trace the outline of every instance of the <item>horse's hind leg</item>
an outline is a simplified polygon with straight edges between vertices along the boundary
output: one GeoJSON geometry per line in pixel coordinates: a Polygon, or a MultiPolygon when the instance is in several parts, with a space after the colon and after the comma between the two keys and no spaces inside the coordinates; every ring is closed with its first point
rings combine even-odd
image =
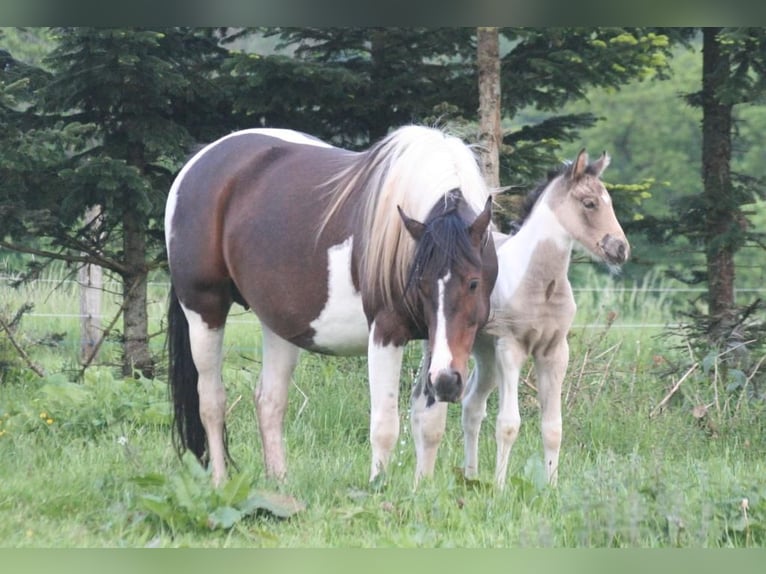
{"type": "Polygon", "coordinates": [[[555,485],[557,481],[559,456],[562,438],[561,390],[568,364],[569,353],[567,340],[563,339],[560,343],[551,349],[543,356],[535,357],[535,366],[538,384],[538,396],[541,407],[541,429],[546,470],[549,483],[555,485]]]}
{"type": "Polygon", "coordinates": [[[467,478],[474,478],[478,476],[478,445],[481,426],[486,414],[486,407],[488,396],[497,385],[495,359],[495,338],[479,333],[474,344],[473,353],[475,365],[474,369],[470,375],[466,387],[467,391],[462,403],[462,423],[464,438],[464,473],[467,478]]]}
{"type": "Polygon", "coordinates": [[[281,480],[285,478],[287,469],[283,436],[283,424],[291,378],[298,360],[299,348],[275,334],[262,324],[262,368],[259,381],[254,394],[259,427],[262,441],[263,453],[267,476],[281,480]]]}
{"type": "Polygon", "coordinates": [[[197,388],[199,397],[200,418],[206,433],[213,485],[220,485],[226,477],[224,435],[224,426],[226,395],[221,376],[222,362],[222,345],[224,337],[224,327],[210,328],[198,313],[185,309],[185,314],[189,324],[189,333],[192,356],[198,372],[197,388]]]}

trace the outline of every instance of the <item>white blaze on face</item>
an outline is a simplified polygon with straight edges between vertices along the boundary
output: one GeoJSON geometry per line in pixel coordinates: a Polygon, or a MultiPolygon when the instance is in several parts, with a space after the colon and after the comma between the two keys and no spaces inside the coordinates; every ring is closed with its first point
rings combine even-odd
{"type": "Polygon", "coordinates": [[[317,346],[339,354],[364,354],[367,347],[369,331],[360,293],[354,287],[351,275],[351,257],[354,238],[350,237],[342,243],[328,248],[328,296],[325,306],[320,314],[310,325],[315,331],[313,342],[317,346]]]}
{"type": "Polygon", "coordinates": [[[445,305],[444,301],[445,295],[445,285],[450,279],[451,273],[448,271],[446,275],[437,281],[438,289],[438,306],[436,316],[436,325],[433,348],[431,356],[431,362],[429,373],[431,380],[434,381],[439,374],[444,371],[450,371],[453,357],[448,343],[446,326],[445,305]]]}

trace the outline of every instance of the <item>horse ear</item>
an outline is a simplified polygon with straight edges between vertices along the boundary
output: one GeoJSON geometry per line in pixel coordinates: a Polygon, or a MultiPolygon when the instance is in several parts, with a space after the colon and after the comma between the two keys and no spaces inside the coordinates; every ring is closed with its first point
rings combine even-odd
{"type": "Polygon", "coordinates": [[[581,149],[576,158],[570,169],[570,175],[569,173],[571,179],[578,179],[585,174],[586,169],[588,165],[588,156],[587,152],[585,148],[581,149]]]}
{"type": "Polygon", "coordinates": [[[420,222],[407,216],[399,205],[397,209],[406,229],[412,237],[417,241],[421,239],[426,230],[426,226],[420,222]]]}
{"type": "Polygon", "coordinates": [[[472,243],[477,247],[481,245],[482,240],[491,221],[492,209],[492,198],[489,197],[482,212],[478,215],[472,224],[468,228],[472,243]]]}
{"type": "Polygon", "coordinates": [[[600,176],[603,172],[610,164],[611,158],[604,150],[601,155],[596,162],[592,163],[592,168],[595,172],[596,176],[600,176]]]}

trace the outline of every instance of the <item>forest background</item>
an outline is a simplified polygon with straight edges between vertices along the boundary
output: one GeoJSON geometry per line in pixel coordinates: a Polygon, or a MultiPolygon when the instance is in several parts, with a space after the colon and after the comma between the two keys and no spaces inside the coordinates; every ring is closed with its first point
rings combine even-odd
{"type": "MultiPolygon", "coordinates": [[[[360,150],[403,123],[442,124],[471,142],[482,141],[478,122],[477,34],[474,28],[355,28],[169,29],[9,28],[1,29],[0,135],[0,219],[5,267],[13,274],[25,267],[25,278],[34,277],[53,260],[64,260],[74,267],[96,262],[123,284],[123,371],[151,374],[155,363],[147,344],[146,281],[152,272],[163,267],[162,210],[171,179],[194,148],[236,129],[264,125],[302,130],[342,146],[360,150]]],[[[734,299],[735,271],[739,289],[762,284],[761,237],[763,179],[766,167],[759,141],[766,119],[763,103],[764,35],[763,29],[625,28],[496,29],[499,41],[501,142],[499,174],[501,186],[508,188],[496,219],[502,229],[517,214],[520,196],[552,167],[573,156],[580,147],[609,151],[614,159],[607,175],[619,214],[635,246],[633,261],[624,269],[623,280],[640,282],[649,272],[669,275],[686,284],[707,285],[708,295],[689,309],[700,335],[718,344],[731,338],[752,315],[751,302],[734,299]],[[706,33],[725,76],[705,96],[702,56],[706,33]],[[727,122],[715,128],[720,146],[703,159],[705,101],[711,119],[721,115],[727,122]]]]}

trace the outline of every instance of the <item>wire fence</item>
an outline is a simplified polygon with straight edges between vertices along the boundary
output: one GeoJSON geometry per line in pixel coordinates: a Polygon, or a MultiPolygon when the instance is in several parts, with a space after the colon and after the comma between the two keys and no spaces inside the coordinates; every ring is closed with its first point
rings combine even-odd
{"type": "MultiPolygon", "coordinates": [[[[679,287],[643,285],[639,286],[626,286],[619,283],[604,287],[574,287],[575,299],[581,294],[608,294],[612,297],[628,297],[635,298],[637,294],[662,298],[670,296],[675,297],[679,296],[696,297],[703,295],[708,291],[703,287],[679,287]]],[[[25,284],[26,293],[44,291],[51,293],[55,290],[69,295],[73,306],[76,305],[80,283],[73,279],[39,278],[25,284]]],[[[52,310],[38,311],[34,309],[24,314],[24,317],[36,321],[44,321],[54,319],[80,320],[87,316],[79,312],[63,310],[52,310]]],[[[146,284],[150,294],[150,305],[164,305],[170,285],[168,281],[151,281],[146,284]]],[[[674,326],[672,321],[662,322],[651,321],[647,322],[623,322],[616,320],[609,327],[615,329],[660,329],[674,326]]],[[[252,312],[231,312],[227,324],[257,324],[258,320],[252,312]]],[[[122,283],[107,279],[102,285],[101,289],[106,296],[120,298],[122,289],[122,283]]],[[[0,285],[7,285],[0,293],[0,304],[10,298],[7,290],[18,277],[10,275],[0,275],[0,285]]],[[[766,294],[766,287],[745,287],[735,289],[735,295],[751,297],[760,294],[766,294]]],[[[604,327],[603,322],[595,323],[576,323],[571,328],[576,329],[595,329],[604,327]]],[[[98,315],[92,315],[94,319],[108,320],[114,316],[108,312],[98,315]]]]}

